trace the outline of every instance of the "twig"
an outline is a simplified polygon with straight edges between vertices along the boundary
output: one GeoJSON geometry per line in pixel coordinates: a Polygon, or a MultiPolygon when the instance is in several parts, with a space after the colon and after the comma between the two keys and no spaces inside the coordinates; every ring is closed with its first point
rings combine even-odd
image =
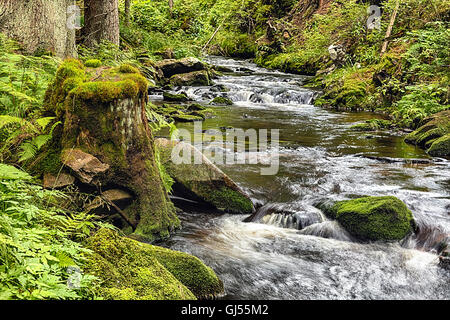
{"type": "Polygon", "coordinates": [[[115,208],[120,215],[133,229],[133,231],[136,230],[137,227],[135,223],[131,221],[127,215],[116,205],[111,201],[105,197],[103,195],[100,190],[100,195],[101,199],[114,208],[115,208]]]}
{"type": "Polygon", "coordinates": [[[385,40],[382,47],[381,51],[381,55],[382,55],[386,52],[388,44],[388,40],[390,37],[396,18],[399,8],[400,2],[401,1],[397,0],[395,8],[391,16],[390,22],[388,28],[386,32],[385,40]]]}
{"type": "Polygon", "coordinates": [[[223,20],[222,22],[217,28],[211,37],[202,49],[201,51],[203,52],[207,47],[216,35],[219,30],[223,25],[225,21],[228,17],[227,15],[223,20]]]}

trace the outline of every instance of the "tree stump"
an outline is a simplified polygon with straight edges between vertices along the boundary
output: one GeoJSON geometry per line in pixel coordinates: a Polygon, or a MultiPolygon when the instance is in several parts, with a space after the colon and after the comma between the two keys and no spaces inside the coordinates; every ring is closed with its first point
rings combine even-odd
{"type": "Polygon", "coordinates": [[[155,161],[154,140],[148,124],[145,108],[148,101],[147,81],[133,66],[125,65],[115,68],[86,68],[78,60],[70,59],[64,62],[57,72],[55,81],[49,88],[46,95],[45,104],[48,113],[56,115],[64,124],[62,132],[54,136],[55,142],[53,146],[61,156],[61,162],[66,164],[77,177],[83,177],[82,182],[97,187],[99,191],[113,188],[125,190],[135,198],[132,204],[124,210],[130,221],[136,222],[137,226],[133,233],[134,237],[149,240],[167,237],[172,230],[180,225],[173,206],[163,186],[159,171],[155,161]],[[99,169],[93,168],[98,161],[99,169]],[[92,160],[90,155],[99,160],[92,160]]]}

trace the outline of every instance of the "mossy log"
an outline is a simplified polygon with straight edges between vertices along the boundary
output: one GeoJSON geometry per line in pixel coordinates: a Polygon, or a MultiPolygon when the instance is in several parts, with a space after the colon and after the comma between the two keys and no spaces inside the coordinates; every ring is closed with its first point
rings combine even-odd
{"type": "Polygon", "coordinates": [[[435,114],[425,119],[422,126],[405,137],[405,142],[419,146],[425,149],[430,156],[437,157],[450,157],[450,110],[446,110],[435,114]]]}
{"type": "MultiPolygon", "coordinates": [[[[148,101],[147,81],[134,67],[127,65],[115,68],[87,68],[77,60],[71,59],[64,62],[59,69],[54,82],[47,91],[45,105],[47,112],[56,115],[64,124],[62,132],[56,133],[54,147],[62,155],[61,161],[65,163],[76,150],[77,155],[84,153],[96,158],[103,167],[108,166],[107,170],[102,170],[101,174],[92,179],[83,179],[83,182],[104,190],[109,186],[119,187],[131,193],[135,199],[131,205],[124,210],[131,220],[137,222],[137,227],[132,234],[137,238],[149,240],[167,237],[172,230],[180,226],[179,220],[164,188],[155,160],[153,136],[147,122],[145,108],[148,101]]],[[[77,166],[67,164],[72,170],[76,170],[77,166]]],[[[89,171],[96,172],[95,168],[89,171]]]]}

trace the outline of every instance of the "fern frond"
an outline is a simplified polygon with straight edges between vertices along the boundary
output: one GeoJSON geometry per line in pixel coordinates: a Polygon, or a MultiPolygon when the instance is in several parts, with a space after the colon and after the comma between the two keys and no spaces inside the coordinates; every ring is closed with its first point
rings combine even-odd
{"type": "Polygon", "coordinates": [[[23,162],[33,158],[36,156],[38,150],[37,149],[35,145],[31,142],[26,142],[21,145],[21,149],[22,151],[18,154],[20,155],[19,162],[23,162]]]}

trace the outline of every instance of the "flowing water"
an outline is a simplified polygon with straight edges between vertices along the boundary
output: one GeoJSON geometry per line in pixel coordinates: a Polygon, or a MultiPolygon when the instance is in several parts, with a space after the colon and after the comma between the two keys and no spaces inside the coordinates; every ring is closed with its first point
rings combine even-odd
{"type": "MultiPolygon", "coordinates": [[[[245,222],[246,216],[206,213],[200,209],[181,214],[183,229],[162,245],[193,254],[213,268],[225,284],[226,298],[235,299],[450,299],[450,273],[438,266],[437,246],[450,232],[450,161],[443,159],[431,159],[421,149],[405,144],[400,134],[381,132],[363,134],[350,130],[351,124],[381,116],[376,114],[335,112],[316,107],[312,104],[317,92],[302,87],[306,77],[261,69],[249,62],[209,56],[208,62],[233,70],[216,80],[216,87],[180,88],[196,101],[205,104],[217,96],[225,96],[233,100],[234,106],[213,107],[218,117],[204,121],[202,129],[215,129],[228,126],[245,129],[280,129],[280,149],[267,151],[262,157],[269,160],[276,156],[280,158],[280,169],[276,176],[261,176],[260,169],[268,164],[218,165],[249,194],[258,208],[257,215],[249,222],[245,222]],[[393,195],[403,200],[412,211],[421,231],[399,243],[360,243],[333,221],[328,220],[314,205],[322,200],[341,200],[364,195],[393,195]]],[[[223,148],[228,152],[235,152],[230,147],[207,142],[203,148],[223,148]]],[[[193,124],[183,124],[178,127],[193,130],[193,124]]]]}

